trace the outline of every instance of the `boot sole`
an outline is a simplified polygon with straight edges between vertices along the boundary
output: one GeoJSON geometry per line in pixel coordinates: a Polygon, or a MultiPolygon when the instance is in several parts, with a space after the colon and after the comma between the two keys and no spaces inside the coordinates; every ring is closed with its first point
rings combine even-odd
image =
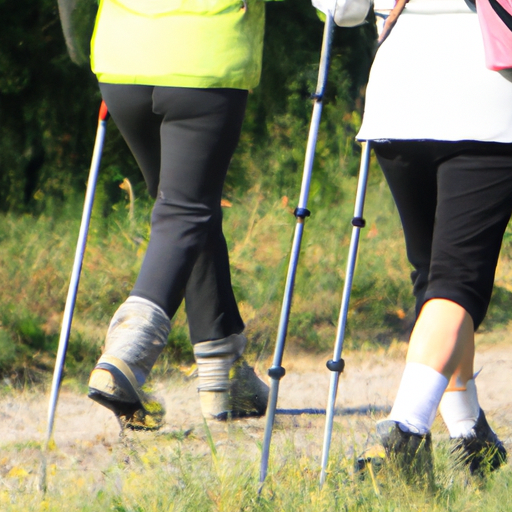
{"type": "Polygon", "coordinates": [[[88,397],[94,401],[112,411],[118,419],[122,427],[134,430],[145,430],[150,431],[160,429],[163,424],[163,418],[166,412],[160,403],[153,401],[135,388],[129,377],[123,371],[113,364],[105,361],[101,361],[96,365],[95,370],[101,370],[108,371],[112,376],[118,388],[122,389],[123,393],[126,394],[126,399],[120,397],[101,389],[89,385],[89,390],[88,397]],[[149,412],[143,403],[153,403],[152,409],[156,411],[149,412]],[[154,404],[158,404],[156,408],[154,404]]]}

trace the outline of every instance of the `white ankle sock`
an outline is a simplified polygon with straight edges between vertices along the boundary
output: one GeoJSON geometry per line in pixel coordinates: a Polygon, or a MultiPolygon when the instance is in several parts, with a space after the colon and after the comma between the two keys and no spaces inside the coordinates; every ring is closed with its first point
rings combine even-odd
{"type": "Polygon", "coordinates": [[[448,379],[429,366],[418,363],[407,363],[403,373],[400,385],[389,419],[398,422],[403,430],[423,435],[429,432],[435,418],[436,412],[444,392],[448,384],[448,379]]]}
{"type": "Polygon", "coordinates": [[[465,390],[451,391],[445,392],[440,403],[440,412],[452,438],[463,437],[469,433],[477,421],[480,410],[477,394],[475,379],[471,379],[467,382],[465,390]]]}

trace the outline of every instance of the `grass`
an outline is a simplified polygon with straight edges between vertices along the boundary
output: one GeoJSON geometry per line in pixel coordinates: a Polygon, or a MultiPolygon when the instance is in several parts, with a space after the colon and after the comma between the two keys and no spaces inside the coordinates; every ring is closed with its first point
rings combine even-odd
{"type": "MultiPolygon", "coordinates": [[[[485,479],[470,478],[465,471],[451,467],[448,441],[439,434],[434,449],[436,469],[434,490],[408,485],[401,476],[388,468],[373,478],[361,478],[353,472],[353,455],[361,446],[333,444],[327,481],[323,488],[319,488],[319,454],[313,457],[306,438],[298,440],[299,435],[289,429],[277,430],[271,457],[269,474],[260,494],[258,492],[259,445],[248,435],[247,424],[235,423],[213,433],[204,427],[191,435],[157,436],[153,434],[133,434],[118,443],[102,446],[108,453],[102,466],[93,467],[84,462],[89,446],[76,446],[74,456],[60,452],[57,447],[49,454],[48,489],[45,494],[37,490],[39,451],[33,444],[4,446],[1,460],[0,508],[3,512],[60,511],[64,505],[67,511],[96,512],[109,510],[118,512],[209,511],[306,511],[311,512],[344,511],[509,511],[509,490],[512,483],[512,472],[508,466],[485,479]]],[[[338,423],[334,438],[350,437],[350,429],[338,423]]]]}
{"type": "MultiPolygon", "coordinates": [[[[508,510],[512,474],[509,466],[485,480],[474,480],[451,468],[446,432],[435,432],[436,488],[431,492],[408,486],[395,474],[381,474],[376,480],[356,478],[353,473],[354,458],[372,439],[373,416],[336,418],[328,479],[322,490],[318,487],[322,420],[302,415],[277,420],[272,446],[269,475],[262,492],[257,494],[262,423],[240,422],[210,431],[202,426],[175,429],[159,435],[135,433],[120,441],[100,437],[93,442],[77,439],[71,447],[52,446],[47,462],[48,489],[45,495],[36,489],[40,467],[41,447],[33,441],[2,444],[0,452],[0,510],[10,512],[67,510],[88,512],[219,511],[491,511],[508,510]]],[[[16,401],[19,391],[47,385],[52,370],[79,226],[82,198],[74,198],[57,215],[25,216],[3,215],[0,224],[0,336],[0,392],[16,401]]],[[[368,189],[365,213],[367,228],[362,231],[348,323],[345,347],[354,354],[381,353],[387,357],[403,357],[403,346],[414,318],[407,263],[398,217],[386,185],[373,164],[368,189]]],[[[291,194],[278,197],[257,187],[243,197],[230,196],[231,206],[225,208],[225,231],[230,249],[233,283],[250,339],[250,357],[268,361],[273,351],[295,219],[292,214],[296,200],[291,194]]],[[[148,219],[151,205],[138,197],[135,204],[135,217],[132,221],[121,203],[105,218],[100,204],[95,207],[82,273],[66,365],[65,388],[84,392],[84,382],[99,354],[110,317],[129,292],[140,267],[149,236],[148,219]]],[[[300,351],[311,354],[329,352],[334,344],[350,234],[356,178],[349,173],[340,180],[338,192],[326,194],[316,184],[311,193],[312,217],[306,221],[286,348],[288,354],[300,351]]],[[[510,337],[512,278],[512,229],[506,232],[492,306],[477,341],[481,345],[496,343],[510,337]]],[[[180,310],[175,319],[166,351],[155,368],[154,376],[171,375],[191,358],[185,314],[180,310]]]]}
{"type": "MultiPolygon", "coordinates": [[[[81,215],[82,198],[72,198],[57,214],[46,213],[37,217],[4,214],[0,223],[0,282],[7,284],[0,288],[0,373],[8,386],[43,382],[53,365],[81,215]]],[[[225,231],[230,249],[233,285],[251,342],[249,351],[257,357],[265,358],[273,351],[295,222],[292,214],[297,199],[286,195],[280,197],[256,187],[242,197],[230,196],[231,204],[225,208],[225,231]]],[[[410,268],[406,258],[399,220],[389,191],[374,161],[370,175],[365,212],[367,227],[361,231],[360,247],[351,298],[345,347],[387,346],[395,340],[406,340],[414,318],[413,300],[408,276],[410,268]]],[[[108,216],[104,216],[101,201],[95,205],[76,304],[65,375],[83,381],[98,357],[110,317],[129,293],[141,264],[149,236],[148,221],[151,205],[139,197],[135,204],[135,217],[131,220],[123,203],[116,204],[108,216]]],[[[356,178],[348,172],[340,177],[336,194],[316,186],[312,188],[309,202],[312,215],[306,222],[297,272],[287,343],[288,347],[315,352],[330,350],[335,339],[351,229],[356,178]]],[[[512,233],[509,229],[506,234],[496,282],[496,291],[482,332],[505,328],[511,320],[512,270],[512,233]]],[[[167,373],[179,364],[192,359],[185,313],[181,309],[175,317],[168,347],[155,369],[156,375],[167,373]]]]}
{"type": "MultiPolygon", "coordinates": [[[[56,348],[78,232],[82,199],[76,197],[57,215],[46,214],[39,217],[4,215],[0,227],[0,281],[10,285],[0,289],[0,346],[6,347],[0,354],[0,373],[15,383],[39,382],[51,367],[56,348]]],[[[285,196],[276,199],[255,188],[244,197],[232,197],[232,206],[225,209],[225,229],[230,249],[234,288],[252,341],[251,352],[264,356],[272,347],[277,326],[295,220],[292,214],[295,200],[285,196]]],[[[97,358],[110,317],[129,293],[140,267],[149,236],[150,203],[138,198],[135,207],[135,218],[131,221],[123,204],[119,204],[106,218],[101,215],[102,204],[95,206],[79,287],[66,367],[67,375],[83,378],[97,358]]],[[[321,352],[334,340],[348,240],[355,178],[348,177],[341,195],[351,198],[325,207],[318,203],[306,225],[297,277],[289,337],[289,345],[321,352]]],[[[405,304],[396,305],[395,291],[389,287],[394,296],[374,302],[379,305],[378,317],[371,319],[367,314],[364,322],[358,320],[372,298],[368,296],[369,288],[387,296],[385,275],[378,286],[374,269],[366,269],[368,257],[361,255],[360,278],[355,284],[351,339],[375,326],[381,330],[385,316],[394,316],[395,310],[407,308],[405,304]]],[[[169,346],[156,371],[163,373],[179,362],[191,358],[185,314],[181,310],[174,320],[169,346]]],[[[371,237],[362,241],[371,245],[366,251],[377,247],[376,239],[387,237],[389,229],[370,227],[371,237]]],[[[370,194],[378,199],[386,190],[378,178],[374,178],[370,194]]],[[[396,266],[380,258],[385,256],[384,248],[379,248],[379,265],[396,266]]],[[[392,201],[387,197],[387,208],[392,219],[392,201]]],[[[312,205],[321,193],[312,193],[312,205]]],[[[403,290],[409,290],[403,281],[403,290]]],[[[394,230],[399,230],[396,220],[394,230]]]]}

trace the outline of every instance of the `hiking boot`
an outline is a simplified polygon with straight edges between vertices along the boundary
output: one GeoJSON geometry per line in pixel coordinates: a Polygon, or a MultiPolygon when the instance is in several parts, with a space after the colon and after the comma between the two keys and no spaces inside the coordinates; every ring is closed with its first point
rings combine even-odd
{"type": "Polygon", "coordinates": [[[409,483],[422,483],[433,484],[433,463],[431,433],[423,435],[403,431],[400,427],[398,422],[391,420],[383,420],[377,423],[377,432],[380,438],[382,447],[373,447],[363,453],[356,461],[356,470],[360,472],[370,468],[376,474],[384,465],[389,463],[403,474],[409,483]]]}
{"type": "Polygon", "coordinates": [[[495,470],[506,463],[507,459],[507,452],[503,444],[489,425],[487,421],[483,410],[480,409],[476,423],[468,434],[460,438],[451,438],[454,445],[450,453],[455,456],[456,464],[462,465],[468,467],[471,475],[482,475],[495,470]]]}
{"type": "Polygon", "coordinates": [[[239,418],[244,417],[259,417],[265,415],[268,400],[269,388],[256,374],[253,368],[241,357],[239,360],[235,362],[230,372],[229,407],[231,416],[239,418]]]}
{"type": "Polygon", "coordinates": [[[145,381],[158,357],[166,345],[170,329],[170,320],[164,311],[154,303],[141,297],[131,296],[117,310],[110,323],[105,342],[105,349],[90,377],[88,397],[111,410],[119,420],[122,427],[133,429],[154,430],[162,426],[165,413],[164,405],[143,390],[145,381]]]}
{"type": "Polygon", "coordinates": [[[199,384],[198,388],[202,414],[207,419],[225,420],[229,418],[237,418],[253,416],[261,416],[265,415],[268,398],[269,388],[255,373],[253,368],[248,365],[242,356],[247,340],[244,334],[235,334],[223,339],[203,342],[194,345],[194,353],[198,369],[199,384]]]}
{"type": "Polygon", "coordinates": [[[165,413],[164,405],[141,388],[138,384],[130,368],[122,361],[112,356],[103,356],[91,374],[89,382],[89,390],[88,397],[112,411],[118,419],[122,429],[127,428],[133,430],[157,430],[162,426],[165,413]]]}

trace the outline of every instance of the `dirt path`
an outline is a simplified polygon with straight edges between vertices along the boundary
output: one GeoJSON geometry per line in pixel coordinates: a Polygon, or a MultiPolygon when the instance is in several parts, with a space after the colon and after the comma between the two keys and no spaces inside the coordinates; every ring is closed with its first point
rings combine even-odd
{"type": "MultiPolygon", "coordinates": [[[[395,395],[403,365],[404,346],[395,349],[395,353],[345,354],[346,369],[340,381],[333,439],[337,446],[346,439],[347,450],[360,449],[372,438],[374,421],[387,413],[395,395]]],[[[326,356],[288,356],[283,363],[288,373],[281,383],[273,444],[278,446],[281,439],[293,437],[293,442],[305,449],[306,455],[318,460],[321,453],[327,395],[330,376],[325,367],[326,356]]],[[[64,389],[61,393],[56,418],[54,436],[59,452],[85,467],[105,467],[109,462],[111,447],[119,442],[119,427],[111,413],[83,396],[64,389]]],[[[478,350],[476,369],[484,368],[477,380],[480,401],[494,427],[512,450],[512,400],[509,393],[512,370],[512,346],[487,345],[478,350]]],[[[45,438],[48,396],[32,392],[25,392],[0,399],[0,474],[3,450],[12,452],[13,443],[29,446],[34,442],[42,442],[45,438]]],[[[208,450],[202,433],[203,425],[197,397],[195,380],[178,375],[158,385],[158,394],[164,398],[167,406],[165,434],[193,432],[200,433],[191,437],[198,450],[208,450]]],[[[247,439],[255,441],[246,445],[257,454],[257,444],[263,437],[264,419],[250,419],[237,422],[247,439]]],[[[214,438],[221,443],[227,426],[222,424],[214,428],[214,438]]],[[[438,435],[447,435],[438,418],[434,427],[438,435]]],[[[269,365],[268,360],[258,368],[263,374],[269,365]]],[[[5,474],[8,464],[2,469],[5,474]]]]}

